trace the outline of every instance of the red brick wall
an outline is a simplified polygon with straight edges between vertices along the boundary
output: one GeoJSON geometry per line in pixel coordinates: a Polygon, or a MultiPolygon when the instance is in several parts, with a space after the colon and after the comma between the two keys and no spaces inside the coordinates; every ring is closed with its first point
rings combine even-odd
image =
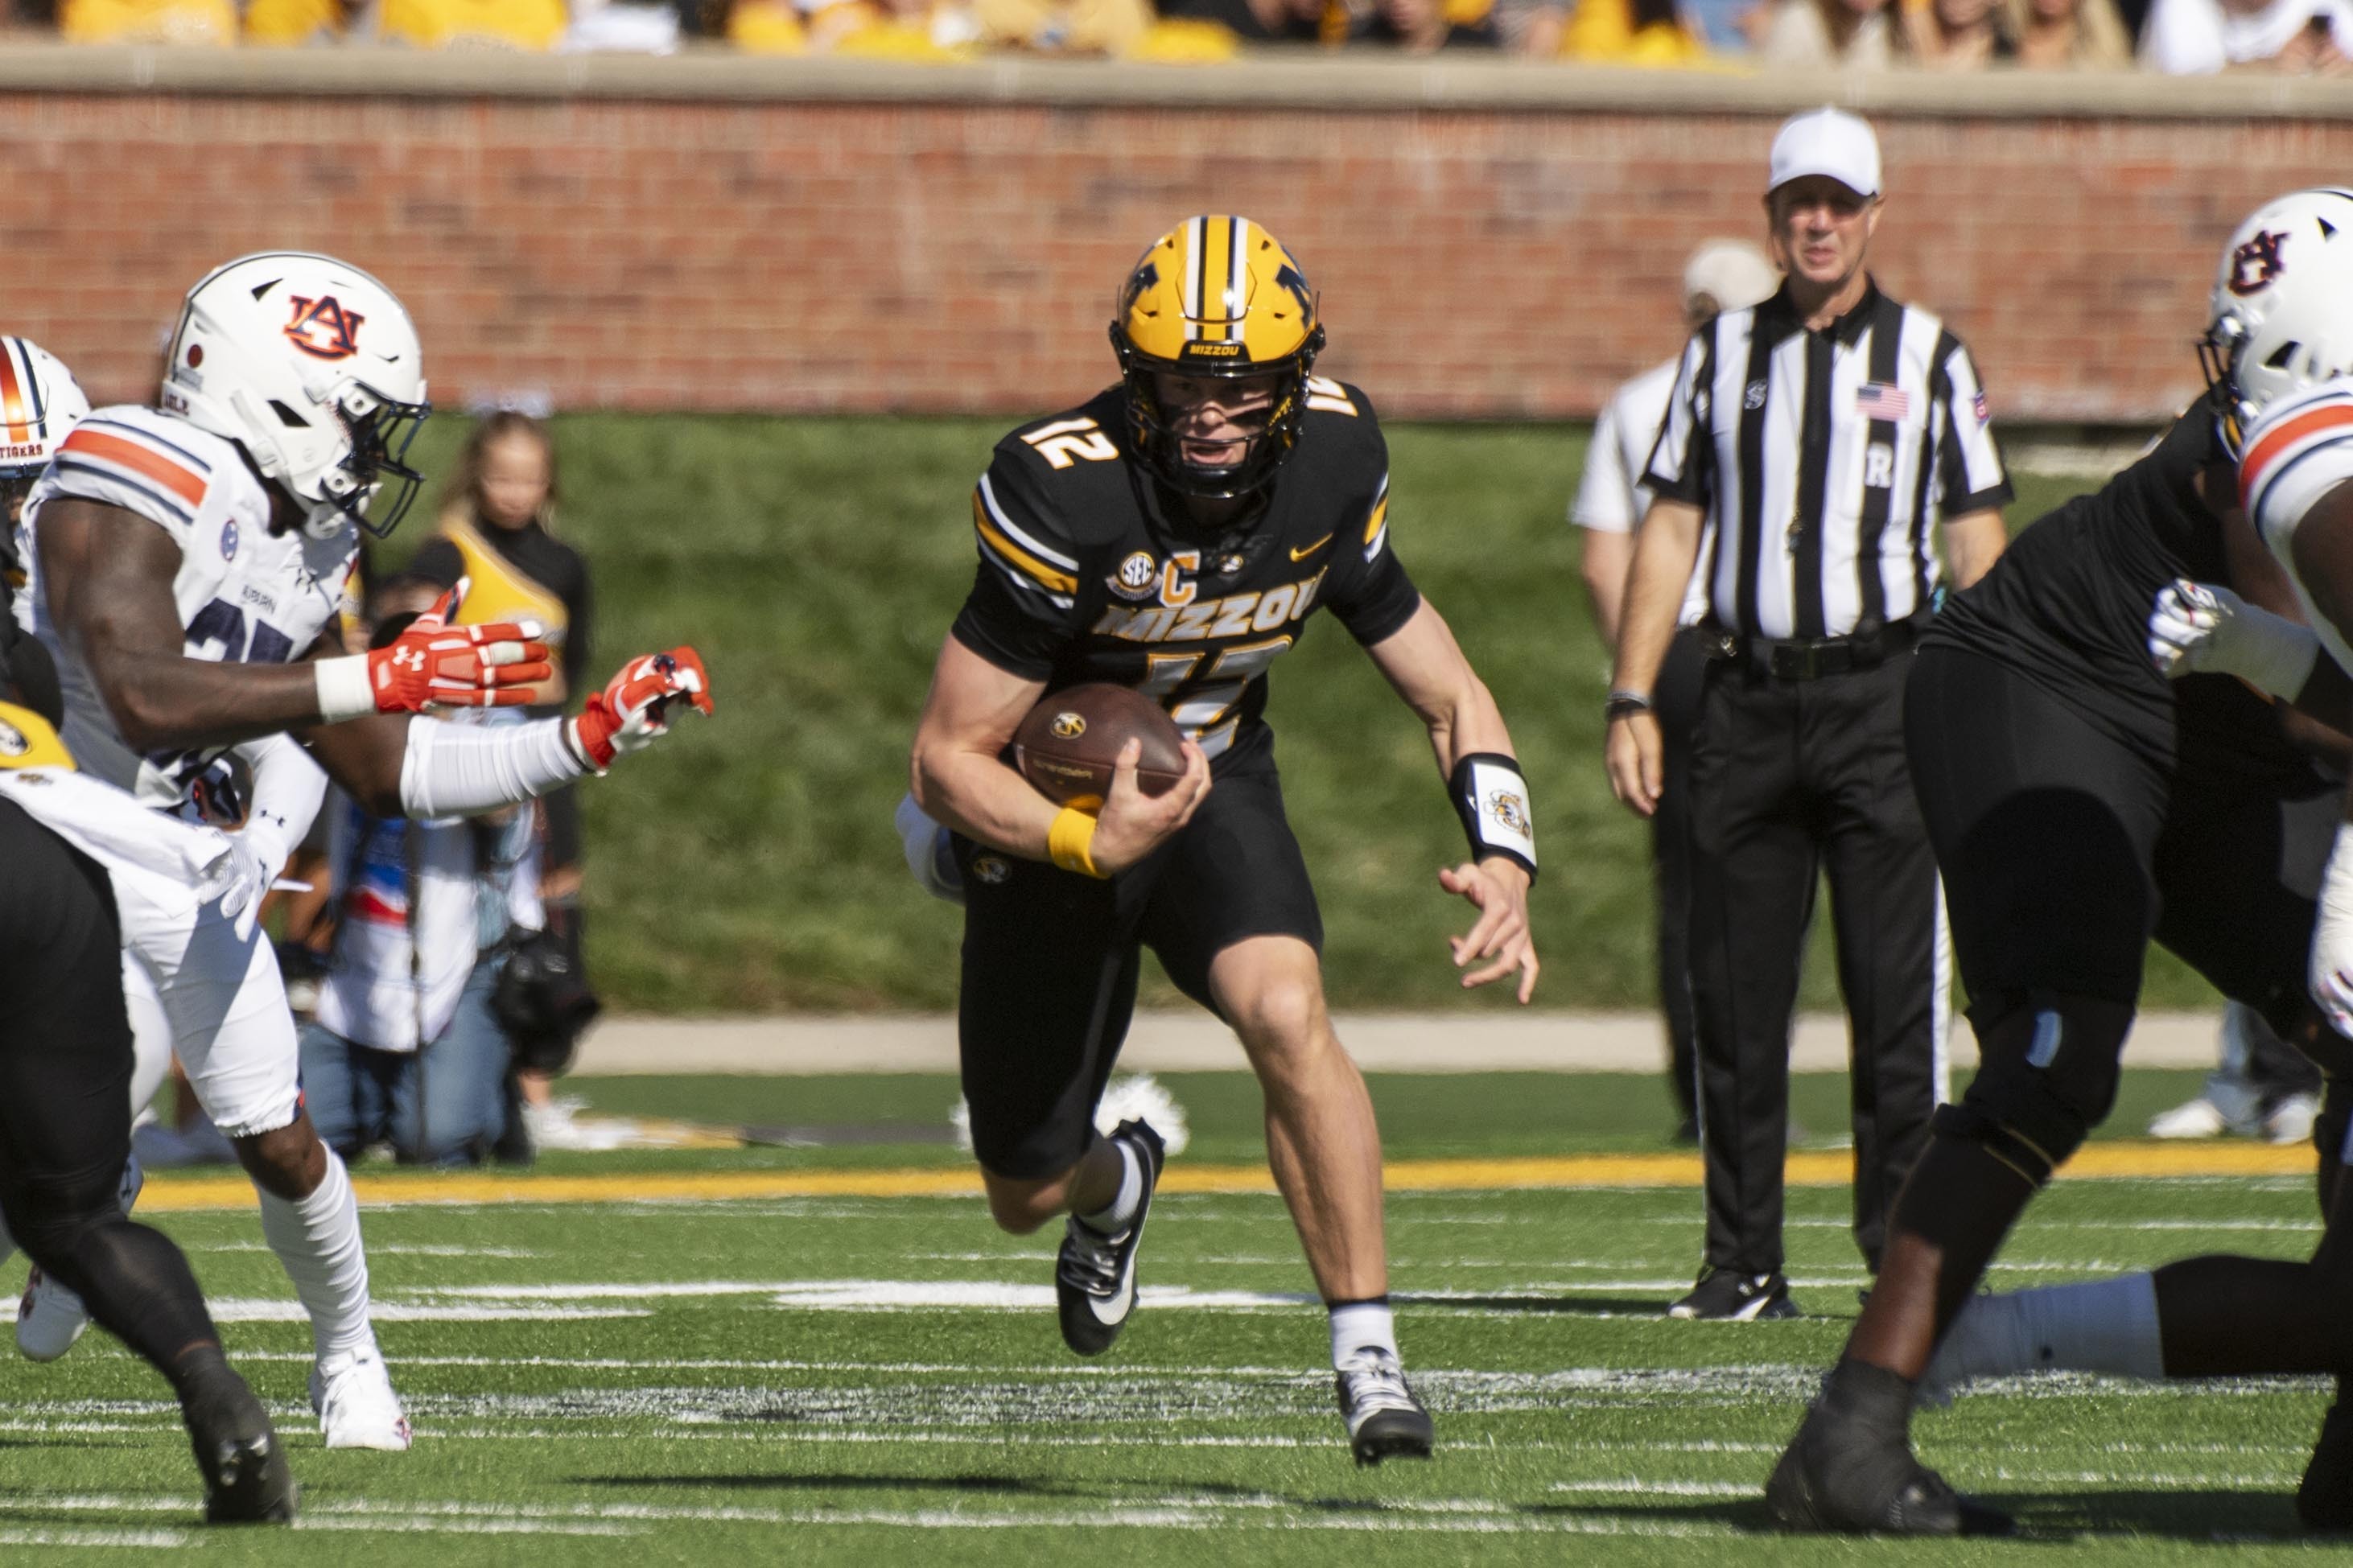
{"type": "MultiPolygon", "coordinates": [[[[3,92],[0,130],[11,164],[0,228],[0,321],[63,354],[103,399],[142,395],[181,289],[216,260],[262,246],[331,249],[381,273],[418,314],[437,401],[535,385],[566,406],[791,410],[1030,410],[1068,401],[1110,376],[1103,330],[1114,285],[1148,237],[1196,209],[1242,210],[1283,236],[1322,290],[1333,343],[1324,363],[1399,415],[1485,417],[1588,415],[1616,379],[1672,350],[1681,259],[1704,236],[1753,234],[1771,114],[1315,110],[535,100],[331,99],[3,92]]],[[[1892,290],[1944,310],[1978,353],[2003,413],[2087,421],[2157,416],[2198,384],[2190,350],[2215,246],[2245,206],[2267,192],[2339,178],[2353,163],[2353,123],[1880,116],[1891,194],[1876,268],[1892,290]]]]}

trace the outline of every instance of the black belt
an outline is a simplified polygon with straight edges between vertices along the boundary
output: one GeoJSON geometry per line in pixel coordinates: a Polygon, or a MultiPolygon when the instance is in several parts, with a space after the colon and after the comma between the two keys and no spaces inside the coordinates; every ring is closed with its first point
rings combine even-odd
{"type": "Polygon", "coordinates": [[[1803,681],[1875,668],[1915,643],[1931,617],[1921,615],[1893,623],[1862,627],[1846,636],[1819,638],[1775,639],[1746,636],[1708,623],[1695,628],[1711,660],[1740,664],[1754,674],[1782,680],[1803,681]]]}

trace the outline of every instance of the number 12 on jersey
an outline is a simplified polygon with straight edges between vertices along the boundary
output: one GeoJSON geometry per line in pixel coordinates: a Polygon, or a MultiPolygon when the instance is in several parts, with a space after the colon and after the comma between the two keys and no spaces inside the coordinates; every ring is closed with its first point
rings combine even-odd
{"type": "Polygon", "coordinates": [[[1181,653],[1157,652],[1147,654],[1147,674],[1137,689],[1163,703],[1182,733],[1200,746],[1206,757],[1214,758],[1229,747],[1235,727],[1226,720],[1251,680],[1265,673],[1274,660],[1291,647],[1294,638],[1284,635],[1263,642],[1236,646],[1221,650],[1196,681],[1195,672],[1207,656],[1201,652],[1181,653]]]}

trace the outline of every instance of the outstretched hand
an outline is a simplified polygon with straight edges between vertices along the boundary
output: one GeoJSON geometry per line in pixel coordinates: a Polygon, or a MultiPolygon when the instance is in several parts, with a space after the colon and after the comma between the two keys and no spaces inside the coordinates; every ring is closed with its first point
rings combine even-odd
{"type": "Polygon", "coordinates": [[[1444,891],[1469,900],[1481,913],[1468,933],[1448,940],[1458,970],[1482,960],[1489,962],[1463,975],[1461,983],[1465,989],[1486,984],[1519,970],[1518,1002],[1530,1003],[1541,970],[1529,925],[1526,903],[1530,878],[1510,859],[1493,858],[1440,870],[1439,881],[1444,891]]]}

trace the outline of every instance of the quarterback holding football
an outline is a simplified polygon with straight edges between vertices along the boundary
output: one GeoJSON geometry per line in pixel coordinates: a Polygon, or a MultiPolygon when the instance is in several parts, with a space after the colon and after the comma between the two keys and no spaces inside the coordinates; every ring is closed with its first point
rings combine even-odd
{"type": "Polygon", "coordinates": [[[1138,1119],[1099,1137],[1092,1116],[1131,1019],[1142,947],[1150,945],[1176,985],[1233,1026],[1262,1086],[1270,1160],[1328,1312],[1339,1405],[1358,1461],[1429,1455],[1433,1426],[1405,1379],[1388,1300],[1378,1132],[1369,1095],[1327,1017],[1320,965],[1322,924],[1302,853],[1286,822],[1265,712],[1268,671],[1304,634],[1313,611],[1329,608],[1422,721],[1471,841],[1471,855],[1438,879],[1479,911],[1452,954],[1467,986],[1516,975],[1525,1003],[1538,974],[1525,903],[1536,864],[1526,789],[1498,710],[1436,610],[1418,592],[1392,546],[1386,443],[1364,393],[1313,373],[1324,337],[1316,292],[1287,248],[1247,217],[1205,215],[1181,224],[1151,244],[1126,277],[1110,331],[1123,378],[1081,406],[1022,426],[999,443],[971,501],[980,562],[971,591],[942,648],[913,751],[914,800],[944,826],[966,906],[959,1013],[963,1082],[993,1217],[1017,1235],[1068,1215],[1056,1282],[1064,1340],[1081,1355],[1107,1349],[1135,1305],[1137,1249],[1164,1153],[1159,1133],[1138,1119]],[[1043,697],[1098,682],[1131,689],[1163,708],[1180,736],[1176,775],[1138,780],[1141,731],[1118,752],[1108,794],[1057,803],[1011,765],[1016,731],[1043,697]]]}

